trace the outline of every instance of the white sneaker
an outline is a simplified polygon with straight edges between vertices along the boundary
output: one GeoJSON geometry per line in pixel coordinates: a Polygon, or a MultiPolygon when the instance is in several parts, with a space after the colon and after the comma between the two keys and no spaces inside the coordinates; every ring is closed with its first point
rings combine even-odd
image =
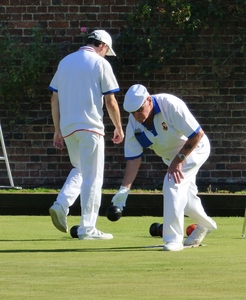
{"type": "Polygon", "coordinates": [[[88,233],[79,235],[78,238],[80,240],[108,240],[113,238],[113,235],[109,233],[104,233],[100,231],[95,228],[94,230],[88,233]]]}
{"type": "Polygon", "coordinates": [[[197,226],[195,229],[188,237],[184,242],[184,246],[198,245],[201,244],[202,240],[205,238],[206,234],[210,233],[212,231],[198,225],[197,226]]]}
{"type": "Polygon", "coordinates": [[[163,250],[166,251],[179,251],[183,250],[183,244],[181,243],[173,242],[169,242],[167,243],[163,246],[163,250]]]}
{"type": "Polygon", "coordinates": [[[49,212],[49,213],[51,217],[53,223],[56,228],[61,231],[66,233],[67,231],[68,233],[67,219],[66,215],[61,205],[57,203],[55,203],[50,207],[49,212]]]}

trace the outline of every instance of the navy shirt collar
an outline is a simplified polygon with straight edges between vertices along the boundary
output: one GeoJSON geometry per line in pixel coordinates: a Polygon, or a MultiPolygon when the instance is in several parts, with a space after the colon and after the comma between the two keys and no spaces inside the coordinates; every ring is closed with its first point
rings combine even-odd
{"type": "MultiPolygon", "coordinates": [[[[156,99],[154,96],[151,96],[153,105],[154,115],[154,116],[160,112],[161,111],[156,99]]],[[[157,133],[153,122],[152,127],[152,129],[150,130],[156,137],[157,133]]],[[[147,128],[145,122],[143,122],[142,125],[147,128]]]]}
{"type": "Polygon", "coordinates": [[[160,112],[160,108],[155,97],[153,96],[151,96],[153,104],[154,114],[155,115],[160,112]]]}

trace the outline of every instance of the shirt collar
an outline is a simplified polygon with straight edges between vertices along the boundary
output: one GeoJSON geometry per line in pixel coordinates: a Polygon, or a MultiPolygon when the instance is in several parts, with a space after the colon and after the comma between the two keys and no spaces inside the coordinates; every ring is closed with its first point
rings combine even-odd
{"type": "MultiPolygon", "coordinates": [[[[156,99],[154,96],[151,96],[152,102],[153,104],[154,116],[160,112],[161,111],[156,99]]],[[[152,129],[151,131],[155,134],[153,135],[157,135],[156,130],[154,126],[154,121],[152,125],[152,129]]],[[[141,123],[145,128],[146,126],[145,121],[142,123],[141,123]]]]}
{"type": "Polygon", "coordinates": [[[83,46],[78,49],[80,50],[84,50],[92,52],[96,52],[94,48],[89,46],[83,46]]]}
{"type": "Polygon", "coordinates": [[[155,115],[160,112],[160,108],[155,97],[153,96],[151,96],[153,104],[154,114],[155,115]]]}

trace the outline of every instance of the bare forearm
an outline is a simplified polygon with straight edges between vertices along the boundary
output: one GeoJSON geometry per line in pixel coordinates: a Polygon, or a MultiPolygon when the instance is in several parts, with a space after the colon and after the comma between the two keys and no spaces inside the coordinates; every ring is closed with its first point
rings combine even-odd
{"type": "Polygon", "coordinates": [[[105,95],[105,103],[109,116],[112,121],[114,125],[117,130],[122,130],[121,117],[119,107],[117,102],[114,96],[114,94],[108,94],[110,95],[105,95]]]}
{"type": "Polygon", "coordinates": [[[53,122],[55,130],[56,131],[60,131],[60,113],[59,109],[58,94],[54,92],[53,93],[51,99],[51,109],[53,122]]]}
{"type": "Polygon", "coordinates": [[[203,136],[204,135],[204,131],[201,129],[200,129],[197,134],[192,137],[193,138],[188,139],[182,148],[183,149],[180,149],[179,153],[183,154],[187,157],[196,147],[203,136]]]}
{"type": "Polygon", "coordinates": [[[130,189],[132,184],[135,179],[141,163],[141,157],[133,160],[128,160],[126,165],[125,174],[124,178],[122,182],[122,186],[126,187],[130,189]]]}
{"type": "MultiPolygon", "coordinates": [[[[168,169],[168,180],[171,180],[172,175],[176,183],[180,183],[184,176],[182,172],[182,166],[185,160],[181,160],[179,156],[177,155],[176,155],[170,165],[168,169]]],[[[179,153],[185,155],[186,158],[195,148],[198,144],[202,137],[203,137],[204,133],[202,129],[200,129],[198,133],[191,138],[187,140],[183,147],[180,149],[179,153]]]]}
{"type": "Polygon", "coordinates": [[[52,117],[55,130],[53,140],[53,144],[57,149],[62,150],[64,146],[64,141],[61,133],[60,126],[60,115],[58,98],[58,94],[54,92],[53,93],[51,99],[51,105],[52,117]]]}

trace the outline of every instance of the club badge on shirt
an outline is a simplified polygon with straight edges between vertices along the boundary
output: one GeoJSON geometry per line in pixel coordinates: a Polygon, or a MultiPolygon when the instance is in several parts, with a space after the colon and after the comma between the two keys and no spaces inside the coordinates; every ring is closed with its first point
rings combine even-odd
{"type": "Polygon", "coordinates": [[[163,130],[167,131],[168,129],[168,127],[166,123],[164,122],[162,122],[162,124],[163,130]]]}

